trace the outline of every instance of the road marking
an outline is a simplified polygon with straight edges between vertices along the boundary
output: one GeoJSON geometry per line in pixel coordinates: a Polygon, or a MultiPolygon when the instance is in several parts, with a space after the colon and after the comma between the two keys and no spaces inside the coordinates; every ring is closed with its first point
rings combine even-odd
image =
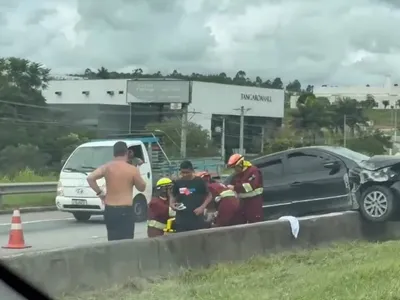
{"type": "MultiPolygon", "coordinates": [[[[46,222],[51,222],[66,221],[75,220],[75,218],[64,218],[62,219],[48,219],[42,220],[24,221],[23,220],[22,225],[27,224],[32,224],[46,222]]],[[[0,223],[0,226],[9,226],[12,224],[10,223],[0,223]]]]}

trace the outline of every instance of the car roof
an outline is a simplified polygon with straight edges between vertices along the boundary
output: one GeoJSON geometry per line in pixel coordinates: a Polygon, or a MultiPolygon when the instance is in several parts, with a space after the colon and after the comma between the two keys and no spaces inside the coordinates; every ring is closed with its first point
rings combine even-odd
{"type": "Polygon", "coordinates": [[[334,150],[339,148],[343,148],[344,147],[336,146],[305,146],[307,147],[293,148],[269,154],[257,157],[258,158],[251,159],[252,162],[257,162],[258,160],[262,161],[262,160],[270,157],[279,155],[294,151],[311,150],[321,150],[330,151],[334,152],[334,150]]]}
{"type": "Polygon", "coordinates": [[[100,140],[88,142],[81,145],[78,147],[101,147],[114,146],[115,143],[119,141],[125,142],[128,146],[128,147],[133,146],[135,146],[143,144],[143,142],[139,140],[129,139],[114,139],[110,140],[109,139],[105,140],[100,140]]]}

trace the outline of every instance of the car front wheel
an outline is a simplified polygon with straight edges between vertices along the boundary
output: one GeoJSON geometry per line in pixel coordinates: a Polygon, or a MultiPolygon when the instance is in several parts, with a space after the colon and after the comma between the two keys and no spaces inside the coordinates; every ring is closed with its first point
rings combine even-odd
{"type": "Polygon", "coordinates": [[[376,185],[368,188],[362,193],[360,204],[360,211],[363,217],[369,221],[376,222],[383,222],[388,221],[392,219],[395,212],[395,197],[393,193],[390,188],[384,186],[380,186],[376,185]]]}

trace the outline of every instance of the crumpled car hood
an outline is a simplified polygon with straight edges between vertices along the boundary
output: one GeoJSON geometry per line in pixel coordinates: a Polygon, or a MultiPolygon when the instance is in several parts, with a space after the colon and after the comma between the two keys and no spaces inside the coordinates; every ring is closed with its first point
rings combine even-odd
{"type": "Polygon", "coordinates": [[[359,166],[365,169],[373,171],[376,170],[383,168],[392,166],[396,164],[400,163],[400,158],[399,156],[381,155],[372,156],[369,160],[361,162],[359,166]]]}
{"type": "Polygon", "coordinates": [[[393,180],[397,178],[399,173],[400,167],[400,157],[395,156],[383,155],[376,155],[367,160],[360,163],[355,167],[349,170],[349,181],[353,189],[367,182],[384,182],[393,180]]]}

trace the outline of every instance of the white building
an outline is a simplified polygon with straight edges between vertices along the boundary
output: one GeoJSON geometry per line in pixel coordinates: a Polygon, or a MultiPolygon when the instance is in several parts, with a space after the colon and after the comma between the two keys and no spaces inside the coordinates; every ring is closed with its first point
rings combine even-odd
{"type": "Polygon", "coordinates": [[[246,117],[254,117],[282,119],[284,114],[284,91],[282,90],[243,86],[229,85],[213,83],[199,82],[193,82],[192,89],[192,100],[189,106],[189,112],[195,112],[191,120],[205,128],[211,130],[212,126],[212,115],[221,116],[235,116],[239,117],[241,113],[240,108],[244,107],[246,117]]]}
{"type": "MultiPolygon", "coordinates": [[[[387,108],[394,107],[400,98],[400,87],[396,84],[392,84],[390,77],[387,77],[384,86],[371,86],[367,85],[363,86],[352,86],[346,87],[330,86],[326,85],[319,87],[315,87],[313,92],[316,97],[325,97],[329,99],[332,104],[337,98],[344,98],[346,97],[360,101],[366,100],[367,95],[372,95],[378,104],[379,109],[386,108],[383,104],[384,101],[389,101],[387,108]]],[[[292,96],[290,100],[290,108],[296,108],[298,96],[292,96]]]]}
{"type": "Polygon", "coordinates": [[[255,136],[260,136],[262,127],[273,126],[280,126],[284,112],[284,91],[254,87],[229,85],[200,82],[193,82],[178,80],[137,80],[112,79],[108,80],[59,80],[51,81],[48,88],[42,92],[48,104],[64,111],[67,121],[96,127],[101,133],[128,132],[132,130],[143,129],[149,122],[162,122],[166,117],[181,116],[183,109],[187,108],[189,121],[196,123],[209,131],[211,135],[215,134],[215,128],[222,126],[222,118],[226,118],[227,140],[231,136],[237,143],[239,134],[240,108],[244,106],[245,116],[245,134],[249,139],[255,136]]]}

